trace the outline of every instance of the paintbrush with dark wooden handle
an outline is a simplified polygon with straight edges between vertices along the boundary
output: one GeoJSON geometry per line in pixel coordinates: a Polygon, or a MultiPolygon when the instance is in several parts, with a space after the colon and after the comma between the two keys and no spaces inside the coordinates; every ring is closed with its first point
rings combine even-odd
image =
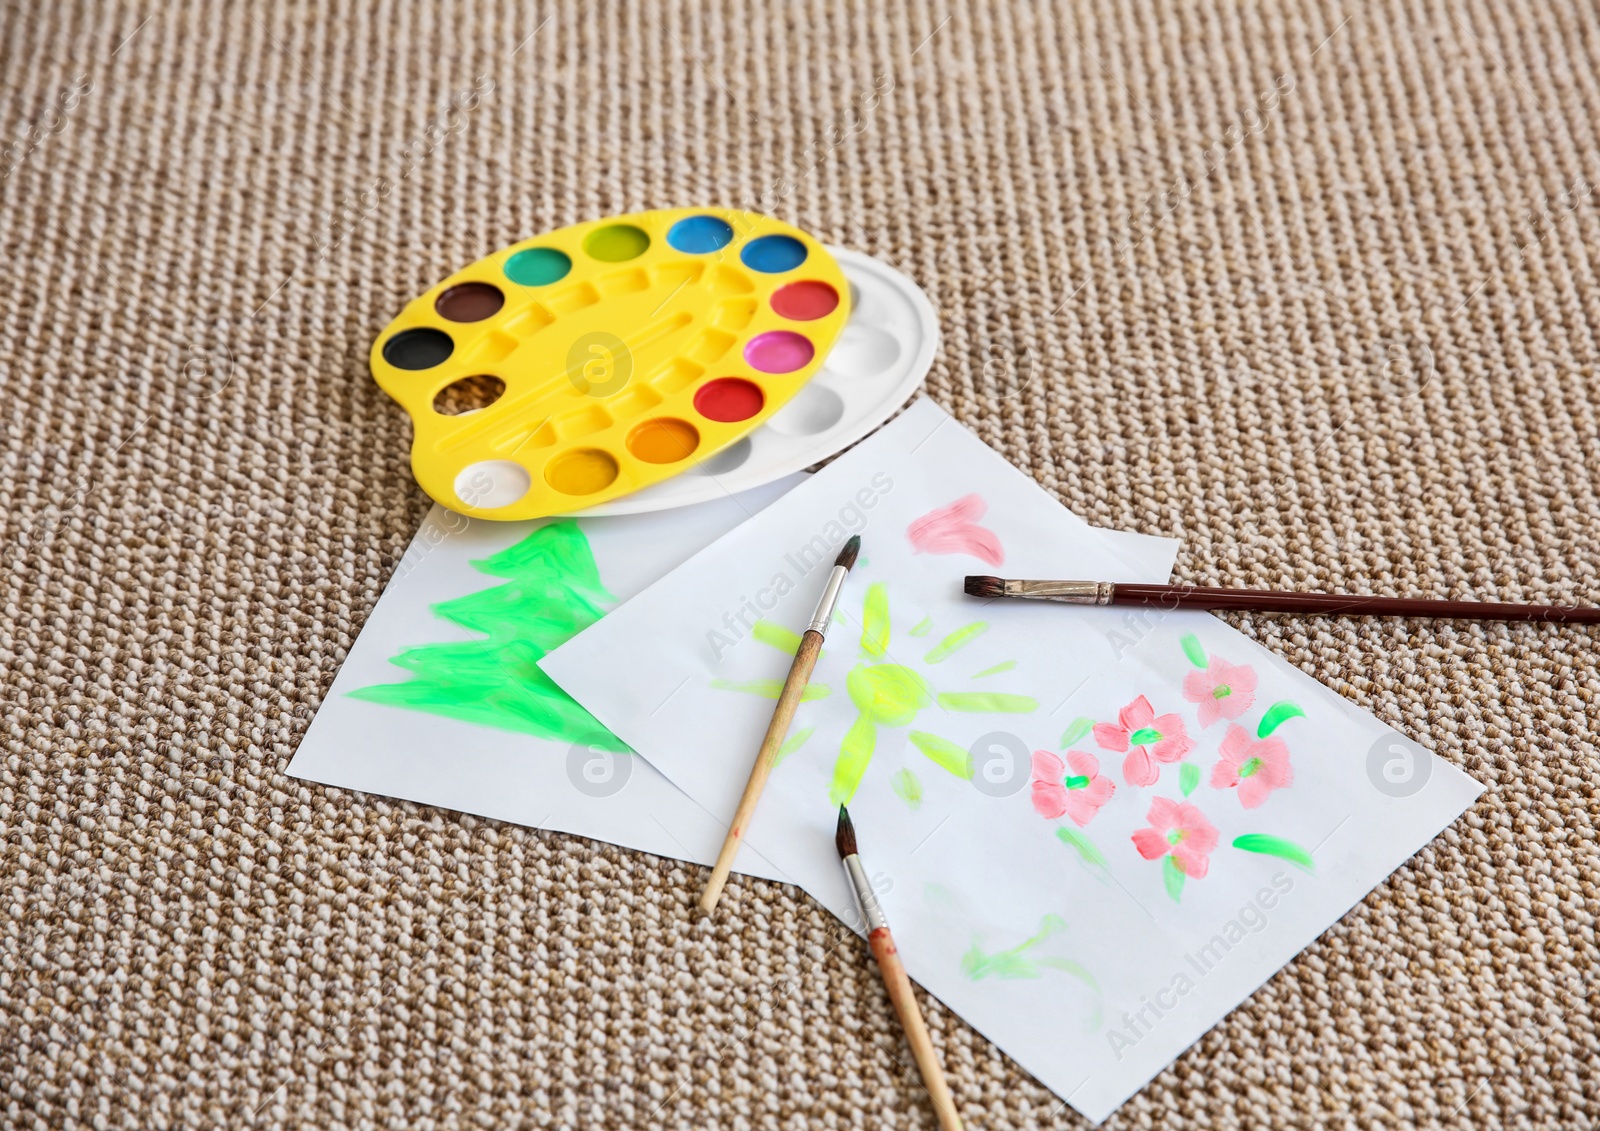
{"type": "Polygon", "coordinates": [[[1430,599],[1201,587],[1186,585],[1004,579],[987,575],[970,575],[965,578],[965,593],[985,599],[1017,598],[1096,606],[1111,605],[1218,611],[1227,610],[1284,613],[1418,617],[1587,624],[1600,623],[1600,608],[1568,605],[1505,604],[1443,599],[1430,599]]]}

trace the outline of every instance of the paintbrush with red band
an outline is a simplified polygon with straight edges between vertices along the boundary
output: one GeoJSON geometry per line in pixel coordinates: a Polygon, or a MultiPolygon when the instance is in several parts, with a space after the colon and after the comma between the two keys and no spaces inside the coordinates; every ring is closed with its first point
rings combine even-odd
{"type": "Polygon", "coordinates": [[[968,575],[965,579],[966,594],[986,599],[1023,598],[1083,605],[1145,606],[1165,609],[1228,610],[1280,613],[1422,617],[1588,624],[1600,623],[1600,608],[1565,605],[1504,604],[1451,600],[1199,587],[1187,585],[1003,579],[987,575],[968,575]]]}
{"type": "Polygon", "coordinates": [[[836,847],[854,890],[872,951],[934,1106],[942,1131],[960,1131],[963,1127],[908,977],[900,959],[888,925],[857,850],[855,831],[846,808],[841,805],[836,830],[836,847]]]}
{"type": "Polygon", "coordinates": [[[743,838],[806,687],[819,654],[843,584],[858,557],[861,541],[858,534],[848,540],[836,560],[814,613],[801,640],[743,794],[700,902],[701,909],[706,912],[713,910],[726,884],[743,838]]]}

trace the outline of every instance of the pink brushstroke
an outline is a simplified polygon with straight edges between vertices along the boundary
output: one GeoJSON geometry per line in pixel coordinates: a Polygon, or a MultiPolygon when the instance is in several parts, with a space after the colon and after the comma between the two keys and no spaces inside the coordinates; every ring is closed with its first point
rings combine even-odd
{"type": "Polygon", "coordinates": [[[987,511],[987,503],[978,494],[971,494],[914,520],[907,529],[908,538],[917,552],[937,554],[964,554],[978,558],[992,566],[1000,566],[1004,560],[1004,549],[997,535],[976,523],[987,511]]]}

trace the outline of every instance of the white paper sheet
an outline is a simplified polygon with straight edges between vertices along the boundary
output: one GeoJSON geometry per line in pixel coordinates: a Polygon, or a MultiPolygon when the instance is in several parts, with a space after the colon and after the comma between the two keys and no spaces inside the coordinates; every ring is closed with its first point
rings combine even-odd
{"type": "Polygon", "coordinates": [[[789,666],[782,631],[804,627],[839,544],[859,530],[863,545],[784,759],[774,772],[746,843],[850,924],[857,916],[833,846],[838,799],[846,797],[908,971],[1081,1113],[1099,1122],[1471,804],[1482,787],[1207,614],[977,601],[961,594],[964,574],[1143,581],[1093,530],[926,400],[800,487],[541,661],[546,672],[722,821],[731,815],[771,712],[773,687],[789,666]],[[864,763],[858,786],[838,769],[864,763]]]}
{"type": "MultiPolygon", "coordinates": [[[[440,644],[482,642],[487,635],[437,613],[435,605],[496,592],[511,579],[488,574],[474,566],[519,545],[550,522],[500,523],[468,519],[436,506],[425,521],[355,643],[288,770],[295,777],[579,835],[698,864],[714,861],[725,827],[642,759],[584,741],[582,735],[563,740],[508,728],[506,719],[468,719],[352,696],[375,687],[404,687],[418,675],[391,662],[406,651],[440,644]]],[[[577,525],[594,556],[600,583],[618,601],[629,598],[807,477],[795,474],[768,486],[708,503],[646,515],[577,520],[577,525]]],[[[1168,570],[1175,542],[1144,536],[1098,530],[1124,554],[1146,562],[1154,573],[1168,570]]],[[[780,874],[751,853],[739,870],[773,879],[780,874]]]]}
{"type": "MultiPolygon", "coordinates": [[[[435,506],[366,623],[288,769],[296,777],[579,835],[690,862],[714,860],[726,828],[641,758],[608,748],[614,745],[577,732],[561,739],[507,727],[511,720],[467,719],[352,696],[372,687],[405,685],[420,676],[391,662],[407,650],[439,644],[483,642],[489,635],[437,614],[435,605],[498,590],[512,579],[485,573],[473,566],[524,543],[552,520],[504,523],[468,519],[435,506]]],[[[631,596],[806,478],[795,474],[773,484],[712,502],[644,515],[575,520],[592,553],[602,587],[619,602],[631,596]]],[[[506,594],[525,611],[540,608],[539,594],[506,594]]],[[[753,856],[741,870],[770,878],[777,875],[753,856]]]]}

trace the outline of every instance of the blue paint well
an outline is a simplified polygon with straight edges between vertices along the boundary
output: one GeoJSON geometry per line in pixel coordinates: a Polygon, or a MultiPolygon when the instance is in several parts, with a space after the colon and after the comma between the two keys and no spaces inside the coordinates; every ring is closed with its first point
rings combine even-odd
{"type": "Polygon", "coordinates": [[[688,254],[704,254],[720,250],[733,240],[733,232],[731,226],[721,219],[713,216],[704,215],[688,217],[676,223],[669,231],[667,238],[669,245],[676,250],[688,254]]]}
{"type": "Polygon", "coordinates": [[[741,257],[746,266],[763,273],[778,274],[791,270],[803,263],[808,255],[805,245],[795,238],[785,235],[770,235],[757,238],[744,247],[741,257]]]}

